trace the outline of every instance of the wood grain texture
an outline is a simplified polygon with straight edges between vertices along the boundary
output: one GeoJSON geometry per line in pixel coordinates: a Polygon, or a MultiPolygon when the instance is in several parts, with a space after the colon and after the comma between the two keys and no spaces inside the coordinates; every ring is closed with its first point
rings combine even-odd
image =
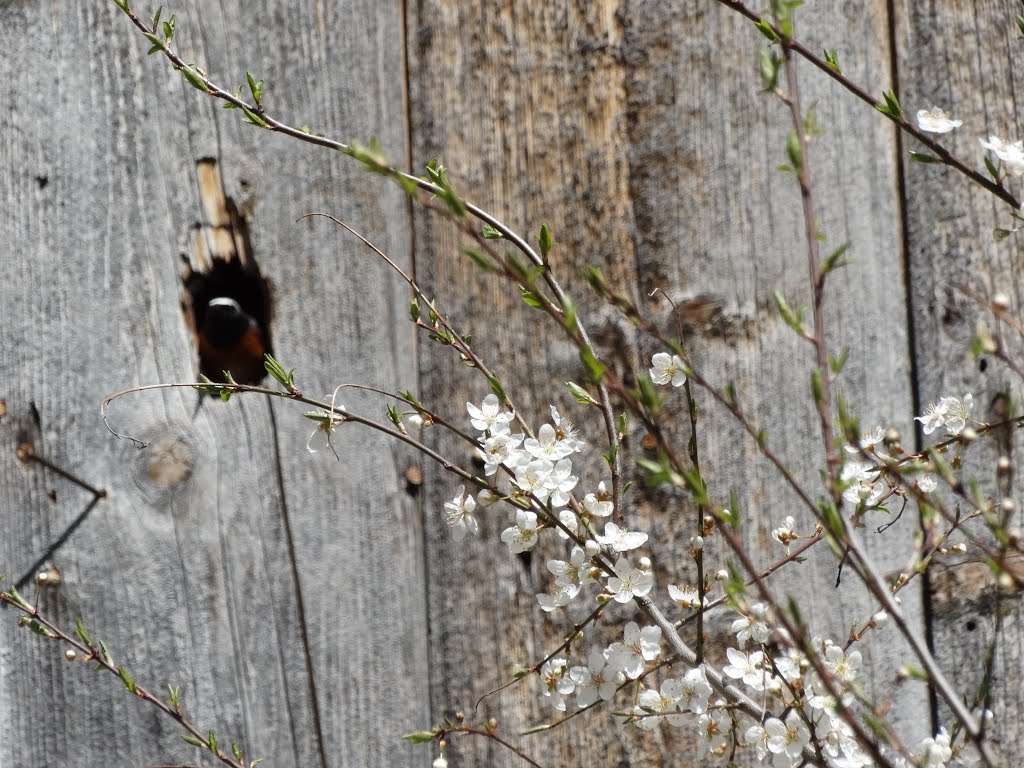
{"type": "MultiPolygon", "coordinates": [[[[144,686],[181,685],[188,714],[275,766],[427,765],[436,752],[397,739],[462,709],[476,724],[494,715],[501,734],[546,765],[652,766],[693,764],[695,746],[683,731],[617,732],[607,710],[586,713],[550,735],[516,737],[524,728],[554,719],[532,679],[476,701],[549,653],[572,626],[537,610],[535,595],[551,585],[545,562],[565,552],[552,540],[531,556],[509,557],[497,537],[511,522],[506,510],[480,511],[481,536],[456,546],[441,519],[458,483],[435,466],[373,433],[344,428],[332,436],[339,455],[303,450],[312,427],[291,404],[236,397],[226,406],[181,390],[136,395],[111,407],[112,426],[149,443],[142,452],[107,433],[97,414],[100,399],[125,386],[193,378],[196,350],[178,306],[178,261],[203,218],[195,163],[216,156],[229,194],[248,218],[256,258],[275,288],[274,348],[306,394],[325,395],[344,382],[413,390],[444,417],[465,425],[465,401],[480,402],[488,385],[444,348],[413,339],[406,316],[407,291],[379,261],[323,218],[295,222],[305,211],[327,211],[351,223],[406,267],[499,373],[520,411],[537,426],[551,403],[579,423],[594,457],[607,446],[600,420],[571,400],[561,382],[585,378],[577,353],[515,293],[458,254],[466,238],[376,177],[344,158],[257,130],[194,91],[145,45],[111,2],[0,2],[0,42],[8,84],[0,97],[1,321],[1,460],[0,569],[18,577],[82,510],[89,495],[35,465],[18,464],[11,446],[27,436],[39,453],[110,493],[53,558],[66,579],[60,591],[26,592],[68,628],[80,614],[144,686]],[[409,466],[426,469],[419,500],[408,496],[403,475],[409,466]]],[[[458,191],[532,238],[544,222],[555,232],[553,268],[576,301],[607,363],[628,384],[659,349],[589,293],[582,272],[591,263],[671,333],[672,313],[655,289],[696,309],[681,329],[691,355],[711,382],[734,384],[744,408],[813,497],[823,447],[808,393],[813,351],[780,322],[771,297],[777,288],[795,305],[809,303],[798,195],[792,178],[778,172],[791,123],[781,103],[760,93],[756,53],[764,41],[751,25],[710,0],[503,2],[328,0],[306,3],[181,0],[176,6],[179,52],[226,85],[242,83],[246,69],[267,82],[266,104],[274,113],[340,139],[377,137],[395,160],[443,160],[458,191]]],[[[941,168],[907,165],[904,197],[896,171],[900,150],[888,123],[807,66],[799,65],[803,104],[814,104],[826,134],[815,140],[810,159],[826,252],[849,240],[852,264],[830,277],[827,294],[831,346],[852,349],[840,386],[864,425],[896,425],[910,446],[915,410],[938,395],[974,391],[984,420],[996,395],[1016,385],[995,364],[975,374],[965,352],[977,313],[952,287],[960,280],[1019,298],[1015,239],[994,246],[983,234],[1007,217],[990,198],[944,183],[941,168]]],[[[907,107],[960,104],[987,121],[950,139],[970,157],[976,134],[1019,135],[1012,83],[1019,50],[1002,5],[920,2],[872,3],[809,4],[797,31],[813,50],[834,47],[848,76],[877,93],[897,85],[907,107]],[[963,58],[957,47],[963,38],[989,43],[989,56],[963,58]]],[[[2,615],[0,623],[0,718],[17,738],[0,739],[0,768],[68,764],[121,766],[198,761],[172,725],[2,615]]],[[[699,393],[702,461],[717,503],[738,491],[748,545],[764,566],[782,553],[769,534],[790,513],[807,533],[812,519],[726,412],[699,393]]],[[[995,600],[985,569],[973,563],[931,583],[932,639],[959,691],[974,692],[978,658],[994,635],[995,600]]],[[[835,589],[836,560],[823,548],[779,576],[817,632],[841,639],[876,610],[849,573],[835,589]]],[[[635,488],[625,511],[630,524],[649,529],[659,588],[696,579],[687,551],[695,511],[685,493],[635,488]]],[[[865,685],[911,744],[932,730],[925,689],[895,680],[911,653],[890,628],[865,642],[865,685]]],[[[1009,597],[996,652],[996,729],[1005,756],[1021,755],[1019,610],[1009,597]]],[[[878,571],[888,576],[902,569],[917,525],[910,513],[884,534],[861,531],[878,571]]],[[[454,739],[452,764],[510,766],[522,763],[488,741],[454,739]]],[[[468,448],[434,428],[423,439],[474,472],[468,448]]],[[[732,617],[719,611],[706,626],[712,656],[723,654],[732,617]]],[[[344,406],[384,418],[381,400],[342,389],[344,406]]],[[[927,631],[917,583],[901,595],[917,632],[927,631]]],[[[609,609],[599,642],[617,638],[632,608],[609,609]]],[[[687,432],[678,396],[666,427],[684,446],[687,432]]],[[[606,474],[598,459],[576,469],[588,491],[606,474]]],[[[643,432],[632,425],[626,463],[643,456],[643,432]]],[[[707,569],[723,567],[725,555],[712,540],[707,569]]],[[[981,453],[975,467],[988,474],[995,453],[981,453]]]]}
{"type": "MultiPolygon", "coordinates": [[[[713,308],[684,329],[689,349],[706,375],[720,386],[733,382],[746,409],[802,483],[817,495],[822,448],[809,396],[813,353],[778,320],[771,293],[779,288],[794,305],[809,302],[798,194],[791,178],[778,173],[790,122],[778,101],[758,95],[756,31],[714,3],[510,3],[471,10],[461,3],[425,0],[411,8],[410,38],[413,156],[421,163],[437,155],[451,167],[458,190],[522,231],[536,232],[542,221],[551,224],[558,244],[552,265],[582,308],[607,360],[626,381],[658,350],[590,298],[581,278],[585,265],[600,264],[613,285],[629,293],[668,330],[673,326],[667,304],[646,298],[657,288],[679,302],[698,301],[713,308]]],[[[842,379],[842,389],[866,427],[879,422],[913,433],[906,317],[892,308],[905,304],[892,129],[806,67],[799,67],[806,106],[814,102],[828,134],[814,144],[811,161],[828,249],[851,240],[854,266],[833,276],[827,293],[831,345],[855,351],[842,379]]],[[[495,560],[493,538],[509,523],[502,512],[487,516],[480,543],[456,546],[430,521],[454,486],[427,489],[428,558],[432,599],[433,707],[446,713],[510,679],[513,663],[535,664],[571,627],[544,616],[526,627],[512,621],[548,585],[547,550],[528,560],[495,560]]],[[[576,356],[506,291],[457,255],[461,238],[431,219],[417,220],[418,276],[478,341],[484,357],[498,366],[520,409],[539,425],[550,401],[577,418],[596,449],[605,444],[593,417],[571,404],[559,382],[584,377],[576,356]],[[499,323],[478,319],[482,301],[499,323]]],[[[714,499],[723,504],[735,487],[748,522],[745,536],[766,565],[776,555],[769,533],[789,513],[807,533],[812,519],[728,416],[701,394],[704,463],[714,499]]],[[[519,743],[533,755],[553,764],[674,764],[694,758],[694,746],[667,728],[653,741],[613,732],[607,713],[589,713],[568,724],[559,739],[528,738],[519,743]]],[[[825,41],[856,40],[846,64],[853,79],[882,87],[888,82],[889,47],[884,2],[819,9],[803,18],[801,31],[819,50],[825,41]]],[[[836,562],[823,550],[783,579],[817,630],[840,638],[876,610],[849,577],[835,590],[836,562]]],[[[695,579],[686,554],[694,510],[683,494],[660,491],[632,501],[626,519],[649,529],[660,584],[695,579]]],[[[896,671],[910,652],[890,634],[865,648],[869,690],[893,703],[899,728],[914,742],[928,731],[928,702],[922,690],[895,685],[896,671]]],[[[428,347],[422,357],[428,397],[480,401],[486,388],[442,352],[428,347]]],[[[500,712],[510,733],[552,718],[533,690],[513,688],[483,703],[484,712],[500,712]]],[[[880,573],[898,570],[915,526],[910,518],[881,536],[865,532],[866,543],[880,573]]],[[[482,745],[457,745],[466,763],[512,765],[515,761],[482,745]]],[[[712,652],[723,653],[730,619],[722,614],[708,623],[712,652]]],[[[920,598],[908,589],[903,602],[923,633],[920,598]]],[[[685,446],[682,412],[668,423],[685,446]]],[[[580,472],[591,489],[602,471],[593,466],[580,472]]],[[[709,568],[723,567],[721,550],[710,549],[709,568]]],[[[634,429],[631,460],[643,454],[634,429]]]]}
{"type": "MultiPolygon", "coordinates": [[[[136,395],[111,406],[112,425],[151,444],[142,452],[107,432],[97,414],[103,396],[132,385],[194,378],[193,343],[178,306],[179,253],[189,251],[193,224],[202,221],[195,166],[199,157],[218,157],[228,192],[248,215],[256,257],[276,288],[275,348],[307,392],[320,397],[342,381],[359,380],[393,390],[415,383],[415,357],[398,284],[384,268],[321,221],[295,222],[307,210],[326,210],[355,223],[402,264],[410,258],[405,198],[330,153],[265,135],[194,91],[158,57],[146,59],[145,43],[112,2],[40,4],[4,3],[2,38],[9,82],[0,133],[3,263],[9,278],[2,281],[3,335],[0,363],[11,413],[4,425],[5,446],[34,401],[42,418],[35,443],[39,452],[110,493],[54,559],[66,578],[59,595],[39,597],[67,627],[79,613],[141,683],[161,692],[165,683],[181,685],[185,709],[195,720],[277,766],[374,765],[408,762],[412,748],[397,737],[426,719],[426,639],[416,505],[403,491],[408,456],[374,435],[345,431],[334,439],[346,462],[304,450],[312,426],[293,405],[241,398],[226,406],[184,391],[136,395]],[[319,752],[284,515],[290,519],[325,751],[319,752]],[[164,486],[153,482],[152,466],[186,462],[188,477],[164,486]]],[[[267,104],[289,119],[348,137],[376,135],[401,154],[405,142],[401,55],[380,57],[402,30],[396,5],[316,3],[175,3],[180,53],[232,87],[250,70],[267,81],[267,104]]],[[[180,741],[178,730],[86,667],[65,664],[60,650],[16,629],[7,613],[0,629],[0,715],[22,737],[2,740],[0,765],[21,768],[60,764],[124,766],[196,762],[195,750],[180,741]]],[[[34,467],[17,466],[9,450],[3,461],[2,570],[18,575],[80,509],[82,495],[34,467]]],[[[363,403],[383,415],[381,402],[363,403]]]]}
{"type": "MultiPolygon", "coordinates": [[[[915,349],[921,404],[937,401],[940,396],[973,393],[976,419],[985,422],[998,421],[1007,394],[1019,403],[1022,382],[1011,370],[989,355],[973,360],[969,344],[980,320],[995,328],[991,314],[961,291],[961,285],[989,298],[999,291],[1010,298],[1012,315],[1019,318],[1022,299],[1019,235],[997,243],[990,234],[997,227],[1013,227],[1007,207],[979,188],[969,186],[941,167],[907,162],[907,232],[915,349]]],[[[964,121],[961,129],[942,137],[942,144],[984,173],[984,151],[978,141],[994,134],[1015,142],[1024,128],[1016,84],[1024,58],[1011,7],[997,2],[966,3],[898,2],[896,8],[901,98],[908,112],[940,105],[964,121]]],[[[982,661],[995,645],[991,698],[993,738],[1009,765],[1024,755],[1024,723],[1020,691],[1024,685],[1020,596],[1001,592],[977,549],[971,547],[966,556],[937,569],[931,581],[933,643],[958,692],[975,702],[982,680],[982,661]]],[[[1020,435],[1006,433],[981,443],[965,455],[965,472],[977,476],[984,496],[998,497],[994,465],[1000,454],[1009,457],[1019,479],[1020,435]]],[[[1004,329],[1011,353],[1019,360],[1022,346],[1011,330],[1004,329]]],[[[1019,197],[1021,184],[1011,179],[1006,185],[1019,197]]],[[[1012,497],[1020,495],[1018,479],[1009,491],[1012,497]]],[[[975,532],[989,539],[980,525],[975,532]]]]}

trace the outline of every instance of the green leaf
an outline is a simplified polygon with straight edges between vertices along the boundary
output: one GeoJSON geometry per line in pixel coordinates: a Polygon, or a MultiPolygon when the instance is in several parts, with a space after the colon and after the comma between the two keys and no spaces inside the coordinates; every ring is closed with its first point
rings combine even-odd
{"type": "Polygon", "coordinates": [[[81,640],[83,644],[92,649],[93,643],[81,618],[76,618],[75,635],[81,640]]]}
{"type": "Polygon", "coordinates": [[[538,237],[538,241],[542,256],[546,257],[552,249],[554,242],[550,230],[547,224],[542,224],[538,237]]]}
{"type": "Polygon", "coordinates": [[[136,693],[137,689],[135,681],[128,673],[124,666],[118,666],[117,673],[125,685],[132,694],[136,693]]]}
{"type": "Polygon", "coordinates": [[[879,111],[897,120],[903,119],[903,112],[898,100],[893,91],[891,90],[883,92],[884,104],[876,104],[875,108],[879,111]]]}
{"type": "Polygon", "coordinates": [[[231,750],[233,755],[237,761],[242,762],[243,758],[242,750],[236,742],[232,741],[231,744],[231,750]]]}
{"type": "Polygon", "coordinates": [[[420,308],[418,298],[414,297],[410,300],[409,307],[409,311],[410,319],[414,322],[418,321],[420,317],[420,308]]]}
{"type": "Polygon", "coordinates": [[[263,94],[264,86],[264,81],[262,80],[256,81],[254,77],[247,70],[246,76],[250,91],[257,106],[258,106],[263,94]]]}
{"type": "Polygon", "coordinates": [[[463,246],[462,251],[468,256],[481,268],[488,273],[493,272],[495,268],[490,258],[479,249],[472,246],[463,246]]]}
{"type": "Polygon", "coordinates": [[[849,242],[843,244],[829,255],[825,261],[822,268],[823,272],[827,274],[837,268],[848,265],[850,262],[846,260],[841,260],[843,256],[850,246],[849,242]]]}
{"type": "Polygon", "coordinates": [[[774,293],[775,302],[781,317],[788,326],[801,335],[805,335],[805,329],[803,328],[802,319],[788,304],[781,292],[777,290],[774,293]]]}
{"type": "Polygon", "coordinates": [[[774,90],[777,85],[779,69],[781,60],[771,50],[765,49],[760,52],[759,61],[760,71],[765,90],[770,91],[774,90]]]}
{"type": "Polygon", "coordinates": [[[1018,28],[1022,35],[1024,35],[1024,15],[1018,14],[1015,19],[1017,24],[1018,28]]]}
{"type": "Polygon", "coordinates": [[[588,347],[584,347],[580,352],[580,357],[591,381],[596,383],[601,381],[606,368],[596,357],[593,351],[588,347]]]}
{"type": "Polygon", "coordinates": [[[156,30],[159,25],[163,9],[163,6],[158,6],[152,17],[152,29],[156,30]]]}
{"type": "Polygon", "coordinates": [[[542,732],[548,730],[552,727],[551,724],[542,724],[530,728],[520,733],[521,736],[526,736],[542,732]]]}
{"type": "Polygon", "coordinates": [[[175,16],[173,16],[168,20],[163,22],[162,28],[166,41],[170,42],[174,34],[175,20],[175,16]]]}
{"type": "Polygon", "coordinates": [[[1001,175],[997,167],[993,163],[990,158],[986,154],[984,161],[986,168],[992,177],[997,183],[1001,181],[1001,175]]]}
{"type": "Polygon", "coordinates": [[[290,391],[295,391],[295,379],[294,377],[295,369],[286,372],[281,364],[269,354],[264,354],[264,367],[268,374],[284,387],[290,391]]]}
{"type": "Polygon", "coordinates": [[[913,150],[909,150],[909,153],[911,160],[923,164],[929,164],[940,163],[943,161],[933,154],[920,152],[913,150]]]}
{"type": "Polygon", "coordinates": [[[27,628],[37,634],[47,637],[55,637],[52,633],[36,619],[24,615],[19,618],[19,625],[27,628]]]}
{"type": "Polygon", "coordinates": [[[244,106],[240,107],[245,115],[244,121],[259,127],[266,127],[267,123],[261,116],[244,106]]]}
{"type": "Polygon", "coordinates": [[[490,225],[485,225],[480,234],[483,239],[491,240],[495,240],[503,238],[503,234],[497,229],[490,225]]]}
{"type": "Polygon", "coordinates": [[[839,374],[847,361],[849,354],[849,347],[843,347],[838,357],[829,354],[828,358],[831,371],[835,374],[839,374]]]}
{"type": "Polygon", "coordinates": [[[777,43],[781,40],[770,24],[770,23],[763,19],[759,19],[755,24],[755,26],[767,39],[773,43],[777,43]]]}
{"type": "Polygon", "coordinates": [[[824,392],[822,376],[820,369],[814,368],[811,373],[811,388],[815,404],[820,406],[824,399],[824,392]]]}
{"type": "Polygon", "coordinates": [[[508,400],[507,395],[500,380],[496,376],[492,376],[489,380],[490,389],[498,398],[500,403],[506,403],[508,400]]]}
{"type": "Polygon", "coordinates": [[[837,56],[837,51],[834,49],[824,51],[824,58],[827,66],[828,66],[838,73],[842,73],[837,56]]]}
{"type": "Polygon", "coordinates": [[[169,684],[167,687],[169,696],[168,700],[171,707],[176,710],[180,708],[180,687],[171,687],[169,684]]]}
{"type": "Polygon", "coordinates": [[[184,741],[185,741],[191,745],[203,749],[207,748],[205,744],[199,738],[195,737],[190,734],[184,734],[182,737],[184,741]]]}
{"type": "Polygon", "coordinates": [[[208,733],[208,738],[209,748],[210,752],[216,755],[218,753],[217,740],[216,734],[212,729],[208,733]]]}
{"type": "Polygon", "coordinates": [[[790,163],[795,172],[799,172],[802,167],[802,149],[799,137],[795,131],[790,131],[787,139],[786,150],[790,163]]]}
{"type": "Polygon", "coordinates": [[[561,304],[565,326],[570,329],[575,329],[577,317],[575,303],[568,294],[563,296],[561,304]]]}
{"type": "Polygon", "coordinates": [[[409,741],[413,744],[419,744],[431,742],[437,738],[437,733],[434,731],[418,731],[402,735],[401,738],[409,741]]]}
{"type": "Polygon", "coordinates": [[[113,0],[121,9],[127,13],[129,11],[128,0],[113,0]]]}
{"type": "MultiPolygon", "coordinates": [[[[187,67],[183,67],[181,70],[183,76],[189,85],[205,93],[210,93],[210,90],[201,77],[191,69],[187,67]]],[[[229,105],[233,108],[235,105],[229,105]]]]}
{"type": "Polygon", "coordinates": [[[528,290],[520,285],[519,288],[519,293],[521,294],[526,305],[535,309],[539,309],[545,305],[533,292],[528,290]]]}
{"type": "Polygon", "coordinates": [[[565,384],[571,395],[575,398],[578,403],[586,405],[597,405],[598,403],[584,388],[568,380],[565,384]]]}

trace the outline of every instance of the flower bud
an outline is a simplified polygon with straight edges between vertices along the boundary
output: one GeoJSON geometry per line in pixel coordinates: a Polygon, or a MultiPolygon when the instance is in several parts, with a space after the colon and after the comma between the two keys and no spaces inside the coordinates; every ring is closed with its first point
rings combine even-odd
{"type": "Polygon", "coordinates": [[[642,571],[649,571],[652,565],[651,561],[648,557],[644,556],[639,559],[637,565],[638,569],[642,571]]]}
{"type": "Polygon", "coordinates": [[[993,295],[991,300],[994,310],[1006,312],[1010,307],[1010,298],[1004,293],[1000,292],[993,295]]]}
{"type": "Polygon", "coordinates": [[[1011,464],[1010,459],[1004,455],[998,458],[996,466],[996,472],[998,477],[1004,477],[1010,474],[1011,468],[1011,464]]]}
{"type": "Polygon", "coordinates": [[[588,558],[593,558],[600,553],[600,545],[595,541],[591,539],[588,539],[585,544],[585,553],[588,558]]]}
{"type": "Polygon", "coordinates": [[[77,658],[77,652],[73,649],[69,649],[65,651],[65,657],[68,662],[74,662],[77,658]]]}

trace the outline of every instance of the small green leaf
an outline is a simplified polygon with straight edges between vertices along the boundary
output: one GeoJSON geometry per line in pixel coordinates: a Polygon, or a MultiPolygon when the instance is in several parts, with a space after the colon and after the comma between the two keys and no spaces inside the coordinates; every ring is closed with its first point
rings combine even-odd
{"type": "Polygon", "coordinates": [[[842,73],[837,56],[837,51],[834,49],[824,51],[824,58],[827,66],[828,66],[838,73],[842,73]]]}
{"type": "Polygon", "coordinates": [[[495,268],[490,258],[479,249],[472,246],[463,246],[462,251],[468,256],[481,268],[488,273],[493,272],[495,268]]]}
{"type": "Polygon", "coordinates": [[[1018,14],[1015,19],[1018,26],[1019,31],[1024,35],[1024,15],[1018,14]]]}
{"type": "Polygon", "coordinates": [[[171,687],[169,684],[167,687],[169,696],[168,700],[171,707],[176,710],[180,708],[180,687],[171,687]]]}
{"type": "Polygon", "coordinates": [[[208,735],[209,751],[215,755],[218,753],[217,740],[216,734],[213,730],[209,730],[208,735]]]}
{"type": "Polygon", "coordinates": [[[765,90],[770,91],[775,89],[777,84],[780,62],[781,61],[771,50],[765,49],[760,52],[759,63],[760,71],[765,90]]]}
{"type": "Polygon", "coordinates": [[[884,104],[875,104],[877,110],[897,120],[903,119],[903,112],[895,93],[891,90],[883,92],[884,104]]]}
{"type": "Polygon", "coordinates": [[[19,617],[19,625],[27,628],[37,634],[47,637],[55,637],[50,630],[49,630],[36,619],[28,616],[24,616],[19,617]]]}
{"type": "Polygon", "coordinates": [[[264,81],[262,80],[256,81],[254,77],[247,70],[246,76],[250,91],[257,106],[261,100],[264,87],[264,81]]]}
{"type": "Polygon", "coordinates": [[[799,137],[795,131],[790,131],[787,139],[786,150],[792,168],[798,173],[802,167],[802,149],[799,137]]]}
{"type": "Polygon", "coordinates": [[[137,690],[135,681],[128,673],[124,666],[118,666],[117,673],[130,692],[134,694],[137,690]]]}
{"type": "Polygon", "coordinates": [[[571,395],[575,398],[578,403],[586,405],[597,405],[598,403],[585,389],[571,381],[567,381],[565,384],[569,390],[571,395]]]}
{"type": "Polygon", "coordinates": [[[596,357],[593,352],[589,347],[584,347],[580,352],[580,356],[589,377],[595,383],[601,381],[606,368],[596,357]]]}
{"type": "Polygon", "coordinates": [[[542,724],[530,728],[520,733],[521,736],[526,736],[542,732],[548,730],[552,727],[551,724],[542,724]]]}
{"type": "Polygon", "coordinates": [[[286,372],[281,364],[269,354],[264,354],[264,367],[268,374],[284,387],[291,392],[295,391],[295,379],[294,377],[295,369],[286,372]]]}
{"type": "Polygon", "coordinates": [[[542,224],[538,237],[538,241],[542,256],[546,257],[550,252],[553,246],[553,239],[549,228],[547,224],[542,224]]]}
{"type": "Polygon", "coordinates": [[[158,6],[152,17],[152,27],[155,31],[158,28],[163,10],[163,6],[158,6]]]}
{"type": "Polygon", "coordinates": [[[909,150],[909,153],[911,160],[923,164],[927,164],[942,163],[941,159],[934,155],[933,154],[920,152],[913,150],[909,150]]]}
{"type": "Polygon", "coordinates": [[[767,39],[773,43],[777,43],[781,40],[770,24],[765,19],[759,19],[755,24],[755,26],[767,39]]]}
{"type": "Polygon", "coordinates": [[[500,381],[496,376],[492,376],[489,381],[491,391],[498,397],[499,403],[505,403],[508,399],[505,391],[500,381]]]}
{"type": "Polygon", "coordinates": [[[490,225],[485,225],[480,234],[483,239],[492,240],[502,239],[503,235],[499,230],[490,225]]]}
{"type": "Polygon", "coordinates": [[[569,295],[563,295],[561,306],[562,304],[563,319],[565,326],[570,329],[574,329],[576,325],[576,321],[577,317],[575,304],[569,295]]]}
{"type": "Polygon", "coordinates": [[[231,750],[233,755],[238,762],[243,762],[243,757],[242,750],[236,742],[232,741],[231,744],[231,750]]]}
{"type": "Polygon", "coordinates": [[[129,10],[128,0],[113,0],[123,11],[128,12],[129,10]]]}
{"type": "MultiPolygon", "coordinates": [[[[191,86],[205,93],[210,93],[210,90],[201,77],[191,69],[187,67],[183,67],[181,70],[183,76],[191,86]]],[[[233,108],[234,105],[229,105],[233,108]]]]}
{"type": "Polygon", "coordinates": [[[166,42],[170,42],[174,34],[175,20],[175,16],[172,16],[168,21],[164,21],[162,27],[166,42]]]}
{"type": "Polygon", "coordinates": [[[203,749],[207,748],[205,744],[199,738],[195,737],[190,734],[184,734],[182,737],[184,741],[185,741],[191,745],[203,749]]]}
{"type": "Polygon", "coordinates": [[[790,307],[781,292],[776,290],[774,294],[775,301],[781,317],[788,326],[801,335],[805,335],[801,317],[790,307]]]}
{"type": "Polygon", "coordinates": [[[81,618],[76,618],[75,635],[81,640],[83,644],[90,648],[92,647],[93,643],[81,618]]]}
{"type": "Polygon", "coordinates": [[[827,274],[835,269],[848,265],[850,262],[842,258],[850,246],[850,243],[846,242],[830,254],[825,261],[822,267],[823,272],[827,274]]]}
{"type": "Polygon", "coordinates": [[[820,406],[823,401],[824,397],[823,381],[820,369],[814,368],[811,373],[811,388],[815,404],[820,406]]]}
{"type": "Polygon", "coordinates": [[[259,115],[246,107],[241,107],[241,108],[245,116],[244,121],[259,127],[266,127],[267,125],[266,121],[259,115]]]}
{"type": "Polygon", "coordinates": [[[544,303],[531,291],[524,287],[520,286],[521,296],[524,302],[529,306],[536,308],[542,308],[544,303]]]}
{"type": "Polygon", "coordinates": [[[986,154],[984,161],[986,168],[994,180],[998,183],[1001,181],[1001,175],[997,167],[993,163],[990,158],[986,154]]]}
{"type": "Polygon", "coordinates": [[[409,741],[414,744],[418,744],[427,743],[436,739],[437,735],[435,731],[418,731],[402,735],[401,738],[409,741]]]}
{"type": "Polygon", "coordinates": [[[409,307],[409,314],[412,321],[417,322],[420,317],[420,308],[418,298],[414,297],[410,300],[409,307]]]}
{"type": "Polygon", "coordinates": [[[847,361],[849,354],[849,347],[843,347],[838,357],[831,355],[828,356],[829,364],[831,371],[835,374],[839,374],[847,361]]]}

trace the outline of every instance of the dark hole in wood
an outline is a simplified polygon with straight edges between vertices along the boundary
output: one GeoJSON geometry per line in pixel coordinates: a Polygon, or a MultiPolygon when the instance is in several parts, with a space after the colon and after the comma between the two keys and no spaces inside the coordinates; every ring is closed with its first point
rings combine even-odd
{"type": "Polygon", "coordinates": [[[978,366],[980,372],[985,372],[988,366],[988,363],[986,358],[983,357],[979,359],[978,366]]]}
{"type": "Polygon", "coordinates": [[[977,625],[974,620],[968,620],[965,625],[966,631],[971,632],[975,631],[977,625]]]}
{"type": "Polygon", "coordinates": [[[39,189],[43,189],[49,184],[48,176],[44,175],[35,175],[34,179],[39,189]]]}

